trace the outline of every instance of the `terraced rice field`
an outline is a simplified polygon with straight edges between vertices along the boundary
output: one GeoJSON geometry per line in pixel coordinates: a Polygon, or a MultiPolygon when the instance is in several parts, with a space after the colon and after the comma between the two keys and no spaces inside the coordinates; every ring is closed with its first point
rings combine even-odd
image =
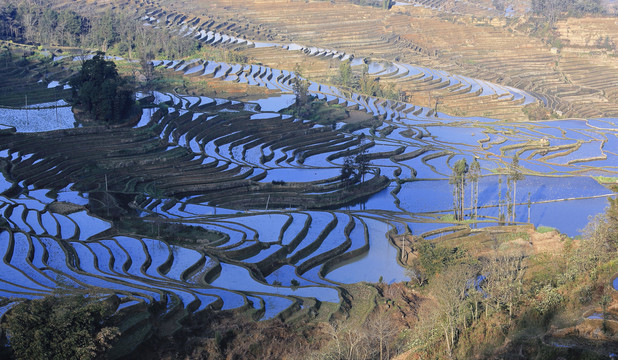
{"type": "MultiPolygon", "coordinates": [[[[22,121],[28,110],[12,110],[14,119],[1,128],[0,145],[2,230],[0,234],[0,297],[0,316],[20,300],[42,297],[58,289],[78,288],[122,296],[120,310],[158,303],[162,318],[173,322],[208,309],[252,309],[257,320],[344,307],[347,294],[342,284],[383,279],[389,282],[405,280],[401,249],[392,241],[394,235],[408,232],[430,240],[470,226],[452,222],[448,216],[452,211],[452,189],[447,180],[457,159],[478,160],[482,166],[477,227],[496,225],[504,211],[507,188],[499,179],[517,153],[525,180],[519,181],[514,210],[516,222],[552,226],[574,236],[591,215],[602,211],[611,192],[590,177],[595,176],[618,177],[618,126],[615,118],[568,119],[539,122],[507,121],[503,118],[453,116],[428,107],[364,95],[326,83],[310,82],[309,94],[345,109],[364,111],[381,119],[373,127],[344,132],[343,125],[325,126],[271,111],[289,105],[295,73],[263,65],[223,63],[204,59],[158,60],[153,65],[187,76],[204,77],[278,90],[282,95],[254,103],[162,92],[140,95],[154,102],[128,127],[99,127],[69,128],[73,115],[61,113],[58,127],[40,128],[40,121],[22,121]],[[360,156],[370,161],[370,170],[360,182],[350,183],[340,176],[347,155],[360,156]],[[178,241],[173,232],[197,233],[193,241],[178,241]],[[123,226],[123,218],[133,218],[132,227],[123,226]]],[[[155,9],[145,9],[142,20],[150,26],[165,26],[213,45],[295,52],[321,60],[350,61],[354,67],[367,63],[371,76],[456,98],[464,98],[514,107],[553,99],[539,92],[397,60],[377,61],[345,51],[286,42],[284,35],[256,39],[238,29],[155,9]]]]}
{"type": "MultiPolygon", "coordinates": [[[[362,59],[385,63],[385,68],[393,70],[383,73],[380,79],[406,94],[417,105],[433,107],[437,98],[445,111],[470,116],[488,116],[516,120],[527,119],[521,107],[532,100],[559,114],[582,118],[618,115],[618,105],[611,89],[605,89],[610,83],[596,80],[613,78],[616,69],[610,57],[580,51],[580,38],[567,30],[571,25],[560,24],[560,36],[566,46],[561,54],[540,40],[526,35],[521,21],[507,21],[512,15],[524,13],[530,4],[526,2],[519,2],[503,11],[497,11],[490,1],[449,1],[418,0],[400,2],[389,11],[339,2],[292,2],[270,1],[244,2],[217,0],[206,3],[177,1],[145,1],[132,0],[95,4],[81,0],[80,6],[91,11],[104,11],[111,6],[132,13],[146,25],[195,37],[211,45],[240,51],[254,61],[274,68],[291,70],[295,63],[302,63],[309,78],[326,80],[335,76],[339,61],[351,59],[360,65],[362,59]],[[571,64],[572,52],[584,59],[582,64],[571,64]],[[430,70],[427,74],[417,78],[418,68],[430,70]],[[459,14],[458,21],[453,20],[452,14],[459,14]],[[523,93],[529,94],[521,103],[523,93]],[[411,66],[410,71],[401,67],[411,66]]],[[[574,25],[589,39],[600,36],[593,18],[574,25]]],[[[613,36],[611,17],[600,21],[607,25],[603,35],[613,36]]],[[[65,2],[57,0],[58,6],[68,6],[65,2]]]]}
{"type": "MultiPolygon", "coordinates": [[[[71,129],[30,134],[5,130],[0,147],[6,172],[3,188],[8,195],[22,188],[21,196],[2,198],[4,250],[3,296],[15,300],[41,297],[59,287],[94,288],[97,292],[123,294],[127,307],[156,302],[167,304],[167,311],[223,309],[252,306],[263,319],[303,308],[303,301],[340,303],[341,283],[405,279],[398,252],[386,235],[411,230],[412,234],[430,237],[434,230],[452,225],[439,219],[451,212],[451,190],[447,180],[456,159],[478,157],[485,175],[480,183],[481,227],[497,223],[499,197],[495,170],[506,167],[512,155],[519,153],[526,180],[520,182],[516,210],[516,221],[555,226],[572,235],[585,224],[587,215],[601,211],[610,192],[586,175],[617,175],[614,119],[568,120],[537,123],[507,123],[491,119],[470,119],[395,110],[406,106],[397,103],[363,106],[330,87],[333,98],[349,107],[388,114],[380,127],[344,133],[279,114],[256,111],[255,104],[154,92],[154,103],[169,105],[168,111],[147,108],[132,129],[71,129]],[[213,236],[191,244],[176,244],[135,234],[115,233],[111,222],[94,215],[97,211],[103,215],[135,211],[148,226],[174,225],[196,227],[213,236]],[[347,199],[339,174],[346,152],[359,153],[365,148],[374,170],[359,187],[364,195],[347,199]],[[74,203],[78,207],[67,213],[56,210],[59,201],[74,203]],[[315,210],[342,200],[349,205],[329,210],[315,210]],[[102,142],[106,145],[95,149],[90,145],[102,142]],[[529,201],[532,217],[527,219],[529,201]]],[[[270,84],[288,92],[293,74],[249,67],[239,73],[256,86],[270,84]]],[[[174,66],[169,62],[162,62],[158,66],[174,66]]]]}

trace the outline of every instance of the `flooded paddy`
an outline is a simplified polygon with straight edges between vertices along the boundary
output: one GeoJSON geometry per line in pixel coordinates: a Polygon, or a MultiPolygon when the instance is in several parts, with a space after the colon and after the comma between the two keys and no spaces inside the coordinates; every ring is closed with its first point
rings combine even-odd
{"type": "MultiPolygon", "coordinates": [[[[364,96],[346,96],[337,88],[312,82],[310,92],[382,115],[381,124],[371,130],[341,131],[343,123],[329,128],[276,113],[294,103],[294,95],[289,93],[291,73],[261,66],[245,67],[208,61],[202,71],[223,79],[284,90],[281,95],[248,103],[155,92],[155,102],[171,107],[165,114],[156,108],[143,111],[134,131],[153,131],[153,139],[135,144],[154,165],[141,169],[140,176],[120,166],[105,178],[70,177],[86,161],[108,161],[94,152],[77,155],[59,145],[56,150],[64,159],[31,143],[9,140],[26,134],[74,127],[69,107],[61,107],[63,124],[49,125],[48,119],[55,119],[55,108],[28,111],[28,120],[15,109],[5,125],[15,127],[16,133],[0,141],[0,157],[14,169],[0,179],[3,191],[20,186],[19,196],[0,196],[0,210],[9,225],[0,232],[0,251],[6,257],[0,287],[2,294],[15,299],[36,298],[70,285],[130,296],[127,307],[142,302],[168,302],[176,296],[183,306],[201,311],[213,305],[224,310],[252,305],[264,319],[274,317],[306,298],[335,303],[340,301],[337,284],[380,280],[388,283],[408,280],[396,249],[386,235],[391,229],[401,234],[407,226],[415,236],[454,225],[440,218],[452,214],[452,185],[448,182],[455,161],[478,159],[481,167],[478,202],[480,219],[495,225],[506,211],[507,181],[505,173],[517,153],[524,179],[518,181],[514,207],[515,223],[550,226],[575,237],[591,216],[603,211],[611,191],[586,174],[618,175],[616,119],[569,120],[510,123],[495,120],[406,112],[411,106],[364,96]],[[106,232],[116,225],[93,210],[120,200],[101,195],[108,185],[116,193],[131,194],[131,211],[155,234],[168,226],[198,228],[211,234],[195,243],[181,243],[128,233],[110,237],[106,232]],[[336,207],[318,202],[343,193],[341,171],[346,155],[369,157],[365,183],[388,177],[386,185],[336,207]],[[152,159],[169,158],[169,166],[152,159]],[[240,72],[237,78],[226,77],[233,71],[240,72]],[[70,241],[71,246],[61,246],[61,241],[70,241]],[[34,111],[48,111],[34,117],[34,111]],[[65,211],[62,204],[74,204],[65,211]],[[362,133],[363,141],[354,141],[362,133]]],[[[488,94],[508,94],[529,100],[526,93],[420,67],[371,63],[368,71],[385,76],[427,76],[460,83],[488,94]]],[[[202,70],[196,61],[177,70],[196,75],[202,70]]],[[[137,136],[129,135],[117,145],[116,157],[126,156],[122,146],[137,136]]],[[[213,41],[238,41],[213,34],[206,36],[213,41]]],[[[174,62],[161,62],[154,65],[172,67],[174,62]]],[[[466,187],[466,201],[471,199],[471,187],[466,187]]],[[[473,211],[466,203],[466,214],[473,211]]]]}

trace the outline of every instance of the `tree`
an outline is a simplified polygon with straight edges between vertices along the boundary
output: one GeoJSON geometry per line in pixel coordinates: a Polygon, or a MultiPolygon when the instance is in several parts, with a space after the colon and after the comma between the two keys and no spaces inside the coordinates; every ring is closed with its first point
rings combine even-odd
{"type": "Polygon", "coordinates": [[[390,359],[391,344],[399,332],[396,324],[392,317],[387,312],[382,311],[375,313],[366,320],[365,327],[371,341],[376,342],[379,350],[379,359],[390,359]]]}
{"type": "Polygon", "coordinates": [[[499,222],[503,222],[503,218],[502,207],[503,204],[502,199],[502,185],[503,181],[502,178],[502,174],[498,174],[498,218],[499,222]]]}
{"type": "Polygon", "coordinates": [[[471,190],[471,216],[475,219],[477,218],[478,204],[478,183],[481,176],[481,171],[480,164],[477,158],[475,157],[469,169],[468,176],[470,182],[471,190]]]}
{"type": "Polygon", "coordinates": [[[118,122],[126,117],[132,109],[134,95],[133,91],[129,88],[126,81],[119,76],[114,62],[104,60],[104,53],[98,52],[93,58],[84,62],[80,72],[73,77],[69,82],[73,89],[73,97],[77,104],[90,114],[94,120],[103,121],[110,123],[114,122],[118,122]]]}
{"type": "Polygon", "coordinates": [[[343,165],[341,169],[341,176],[344,181],[348,180],[353,176],[354,172],[354,161],[352,156],[345,156],[343,165]]]}
{"type": "Polygon", "coordinates": [[[302,71],[299,64],[296,64],[294,71],[294,77],[292,80],[292,88],[295,95],[295,105],[298,113],[300,114],[300,111],[304,105],[306,105],[309,99],[309,94],[308,90],[309,86],[309,81],[303,78],[302,71]]]}
{"type": "Polygon", "coordinates": [[[555,22],[560,16],[568,13],[578,15],[588,13],[602,13],[604,10],[601,0],[531,0],[531,8],[532,12],[545,17],[551,23],[555,22]]]}
{"type": "MultiPolygon", "coordinates": [[[[470,279],[476,279],[476,274],[473,268],[466,264],[459,264],[448,268],[436,277],[436,281],[431,282],[433,285],[431,291],[435,298],[437,303],[436,311],[438,312],[438,326],[442,328],[442,332],[446,343],[449,357],[452,357],[453,350],[457,341],[458,333],[458,327],[462,320],[462,312],[465,307],[465,300],[467,296],[467,290],[471,285],[470,279]]],[[[462,321],[466,321],[464,317],[462,321]]]]}
{"type": "Polygon", "coordinates": [[[364,175],[370,171],[370,161],[367,155],[367,150],[363,149],[359,154],[355,156],[349,155],[344,158],[344,162],[341,171],[341,176],[344,181],[349,180],[353,182],[364,181],[364,175]]]}
{"type": "Polygon", "coordinates": [[[339,75],[341,84],[346,87],[351,85],[352,80],[352,71],[351,67],[350,62],[349,60],[342,62],[339,67],[339,75]]]}
{"type": "Polygon", "coordinates": [[[28,300],[14,307],[6,316],[6,320],[2,326],[8,331],[10,338],[10,346],[18,359],[92,359],[108,350],[112,341],[120,334],[117,328],[106,326],[106,322],[117,308],[118,298],[114,297],[104,300],[93,297],[87,297],[80,295],[70,296],[48,296],[39,300],[28,300]]]}
{"type": "Polygon", "coordinates": [[[359,80],[360,90],[361,93],[372,96],[381,96],[381,89],[379,81],[379,78],[375,78],[369,75],[369,69],[367,64],[362,66],[361,76],[359,80]]]}
{"type": "Polygon", "coordinates": [[[360,154],[355,157],[355,166],[357,170],[357,174],[356,174],[360,179],[360,180],[364,182],[364,177],[367,172],[369,172],[370,168],[370,163],[369,158],[368,158],[366,153],[366,149],[364,149],[360,154]]]}
{"type": "Polygon", "coordinates": [[[466,252],[458,248],[451,248],[438,245],[424,239],[420,238],[412,244],[417,256],[412,265],[412,271],[410,275],[414,276],[420,286],[428,279],[452,265],[464,261],[467,257],[466,252]]]}
{"type": "Polygon", "coordinates": [[[448,182],[453,185],[454,209],[455,216],[456,220],[464,220],[464,206],[465,194],[466,174],[468,173],[469,169],[468,165],[465,158],[462,158],[455,163],[453,167],[452,173],[448,182]]]}
{"type": "Polygon", "coordinates": [[[141,69],[146,81],[146,88],[148,92],[152,95],[152,90],[151,81],[155,78],[155,73],[154,66],[152,61],[154,58],[154,54],[149,51],[147,52],[143,52],[140,56],[139,60],[141,69]]]}
{"type": "Polygon", "coordinates": [[[485,259],[482,272],[484,276],[481,286],[485,293],[486,309],[486,314],[489,307],[493,305],[498,312],[501,308],[501,304],[508,305],[509,317],[513,315],[513,307],[521,294],[523,283],[523,278],[526,269],[525,262],[526,258],[523,253],[511,252],[512,253],[497,252],[485,259]]]}
{"type": "Polygon", "coordinates": [[[522,173],[519,165],[519,161],[518,156],[516,153],[508,169],[508,179],[512,185],[512,203],[509,207],[513,210],[510,212],[512,216],[512,222],[515,222],[516,214],[515,208],[516,200],[517,181],[523,180],[525,177],[522,173]]]}

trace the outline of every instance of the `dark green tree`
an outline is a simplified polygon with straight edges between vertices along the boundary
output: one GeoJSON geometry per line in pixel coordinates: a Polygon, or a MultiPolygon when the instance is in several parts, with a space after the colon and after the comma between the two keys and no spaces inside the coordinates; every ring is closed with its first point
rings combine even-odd
{"type": "Polygon", "coordinates": [[[342,167],[341,170],[341,176],[344,181],[349,181],[352,176],[353,176],[354,172],[354,160],[352,156],[348,156],[344,158],[344,162],[342,167]]]}
{"type": "Polygon", "coordinates": [[[341,175],[344,181],[349,181],[353,182],[364,181],[364,176],[371,171],[371,164],[369,159],[367,156],[367,150],[363,149],[358,155],[354,156],[350,155],[345,157],[343,165],[341,169],[341,175]]]}
{"type": "Polygon", "coordinates": [[[134,94],[132,89],[130,89],[127,83],[118,73],[114,62],[105,60],[103,52],[98,52],[92,59],[85,61],[82,65],[81,71],[72,78],[69,82],[73,89],[73,96],[76,103],[92,116],[93,120],[104,121],[109,123],[118,122],[123,119],[130,113],[134,100],[134,94]]]}
{"type": "Polygon", "coordinates": [[[292,88],[296,98],[295,102],[295,106],[297,110],[297,114],[301,114],[301,110],[308,102],[310,97],[308,89],[309,87],[309,81],[303,78],[302,70],[299,64],[296,64],[294,71],[294,77],[292,80],[292,88]]]}
{"type": "Polygon", "coordinates": [[[339,67],[339,75],[341,84],[346,87],[351,85],[353,78],[352,70],[351,68],[350,61],[348,60],[342,62],[339,67]]]}
{"type": "Polygon", "coordinates": [[[14,307],[6,316],[5,322],[1,325],[8,331],[12,351],[17,359],[48,359],[53,360],[76,359],[92,359],[104,353],[119,333],[117,328],[106,326],[106,321],[114,313],[118,302],[79,295],[70,296],[49,296],[39,300],[26,301],[14,307]]]}

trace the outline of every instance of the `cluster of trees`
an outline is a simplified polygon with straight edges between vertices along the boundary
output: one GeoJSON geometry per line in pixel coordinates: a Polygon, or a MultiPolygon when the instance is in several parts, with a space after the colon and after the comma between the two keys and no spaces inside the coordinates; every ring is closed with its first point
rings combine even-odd
{"type": "MultiPolygon", "coordinates": [[[[466,160],[467,159],[463,158],[454,163],[449,180],[449,182],[453,187],[453,208],[455,220],[461,221],[465,219],[465,200],[466,186],[470,184],[470,211],[469,215],[470,219],[477,219],[479,204],[478,200],[479,192],[478,187],[481,176],[480,162],[475,158],[469,166],[466,160]]],[[[500,221],[508,220],[515,223],[516,215],[515,209],[517,190],[517,182],[524,179],[524,176],[519,165],[519,159],[516,153],[507,168],[505,175],[501,174],[498,175],[498,191],[499,195],[498,204],[498,217],[500,221]],[[502,188],[503,176],[506,176],[507,190],[507,194],[506,199],[502,200],[502,188]],[[507,208],[507,215],[503,214],[503,208],[507,208]]]]}
{"type": "Polygon", "coordinates": [[[70,10],[52,10],[47,3],[28,0],[10,0],[0,5],[0,37],[7,39],[44,45],[73,46],[96,49],[106,52],[113,52],[119,55],[135,58],[151,53],[155,56],[170,58],[178,58],[190,55],[201,49],[201,43],[194,38],[182,36],[143,25],[143,21],[131,17],[130,15],[108,11],[99,16],[84,16],[70,10]]]}
{"type": "Polygon", "coordinates": [[[453,186],[453,193],[454,215],[456,220],[463,220],[465,217],[464,208],[465,210],[465,193],[466,185],[470,183],[470,188],[471,198],[470,202],[471,218],[476,218],[478,207],[478,185],[481,175],[480,162],[475,158],[470,166],[464,157],[454,164],[452,173],[449,179],[449,183],[453,186]]]}
{"type": "MultiPolygon", "coordinates": [[[[570,240],[565,240],[564,251],[555,250],[550,254],[529,254],[515,248],[508,250],[499,247],[476,258],[461,249],[417,239],[412,245],[417,255],[408,273],[418,286],[426,286],[436,301],[434,308],[422,316],[409,345],[420,355],[428,358],[432,357],[467,358],[479,354],[479,348],[491,346],[501,346],[509,334],[525,332],[532,333],[545,331],[554,315],[565,307],[574,308],[590,305],[593,301],[605,311],[611,302],[611,298],[604,289],[616,270],[614,264],[618,250],[618,199],[610,199],[606,212],[593,218],[584,231],[579,246],[572,246],[570,240]],[[481,344],[474,338],[479,335],[496,337],[481,344]]],[[[527,237],[526,232],[495,237],[494,243],[527,237]]]]}
{"type": "Polygon", "coordinates": [[[134,103],[134,95],[133,88],[119,75],[114,62],[105,60],[103,52],[98,52],[93,58],[84,62],[80,71],[68,82],[72,87],[74,101],[84,110],[89,113],[92,118],[97,121],[104,121],[109,123],[118,122],[126,118],[131,111],[134,103]]]}
{"type": "Polygon", "coordinates": [[[73,295],[69,296],[49,296],[39,300],[29,300],[21,303],[10,310],[2,324],[3,329],[7,331],[10,337],[10,344],[11,356],[20,359],[93,359],[105,353],[119,334],[118,328],[109,326],[108,322],[116,309],[117,305],[112,301],[99,299],[93,296],[73,295]]]}
{"type": "Polygon", "coordinates": [[[355,156],[351,155],[345,157],[343,165],[341,169],[341,176],[344,181],[348,181],[353,183],[361,181],[364,181],[364,177],[370,170],[370,162],[367,156],[366,150],[363,150],[361,153],[355,156]]]}
{"type": "Polygon", "coordinates": [[[394,2],[391,0],[350,0],[350,3],[351,2],[358,5],[367,6],[379,7],[385,9],[390,9],[392,6],[394,2]]]}
{"type": "Polygon", "coordinates": [[[575,250],[574,260],[571,264],[573,273],[590,273],[591,270],[615,258],[618,253],[618,198],[609,198],[609,206],[604,213],[596,215],[589,223],[583,231],[583,236],[585,240],[579,248],[575,250]]]}
{"type": "MultiPolygon", "coordinates": [[[[527,267],[525,254],[516,252],[495,252],[478,259],[471,258],[467,252],[460,249],[435,244],[420,238],[414,245],[417,255],[412,266],[408,269],[408,273],[418,286],[427,286],[436,300],[436,306],[431,313],[427,315],[419,325],[419,330],[411,345],[418,348],[431,347],[434,341],[444,344],[448,356],[452,357],[460,335],[483,317],[487,320],[492,314],[499,313],[508,314],[509,319],[513,317],[514,308],[523,292],[523,278],[527,267]]],[[[425,349],[430,352],[434,350],[425,349]]]]}
{"type": "Polygon", "coordinates": [[[563,15],[579,15],[586,14],[603,13],[605,10],[601,1],[602,0],[531,0],[531,10],[536,14],[546,17],[552,23],[563,15]]]}
{"type": "Polygon", "coordinates": [[[501,11],[505,11],[507,5],[505,2],[505,0],[492,0],[492,4],[497,10],[501,11]]]}
{"type": "Polygon", "coordinates": [[[393,313],[379,310],[371,314],[361,326],[353,326],[343,323],[328,324],[326,328],[327,333],[331,340],[325,350],[321,350],[319,354],[315,354],[311,358],[323,360],[358,360],[377,359],[382,360],[391,359],[396,353],[400,351],[404,344],[403,339],[399,336],[400,330],[397,323],[393,318],[393,313]]]}
{"type": "Polygon", "coordinates": [[[338,76],[335,80],[341,85],[345,87],[351,88],[360,93],[372,96],[380,97],[394,100],[398,100],[400,95],[392,83],[382,84],[379,77],[374,77],[369,75],[368,65],[364,64],[359,74],[355,74],[352,69],[350,60],[341,62],[339,68],[339,72],[338,76]]]}
{"type": "Polygon", "coordinates": [[[89,24],[87,19],[70,10],[57,11],[52,9],[47,5],[39,4],[25,1],[13,2],[8,1],[4,3],[0,8],[0,36],[4,38],[9,38],[47,44],[52,43],[65,46],[74,46],[78,44],[83,33],[87,31],[89,24]]]}

